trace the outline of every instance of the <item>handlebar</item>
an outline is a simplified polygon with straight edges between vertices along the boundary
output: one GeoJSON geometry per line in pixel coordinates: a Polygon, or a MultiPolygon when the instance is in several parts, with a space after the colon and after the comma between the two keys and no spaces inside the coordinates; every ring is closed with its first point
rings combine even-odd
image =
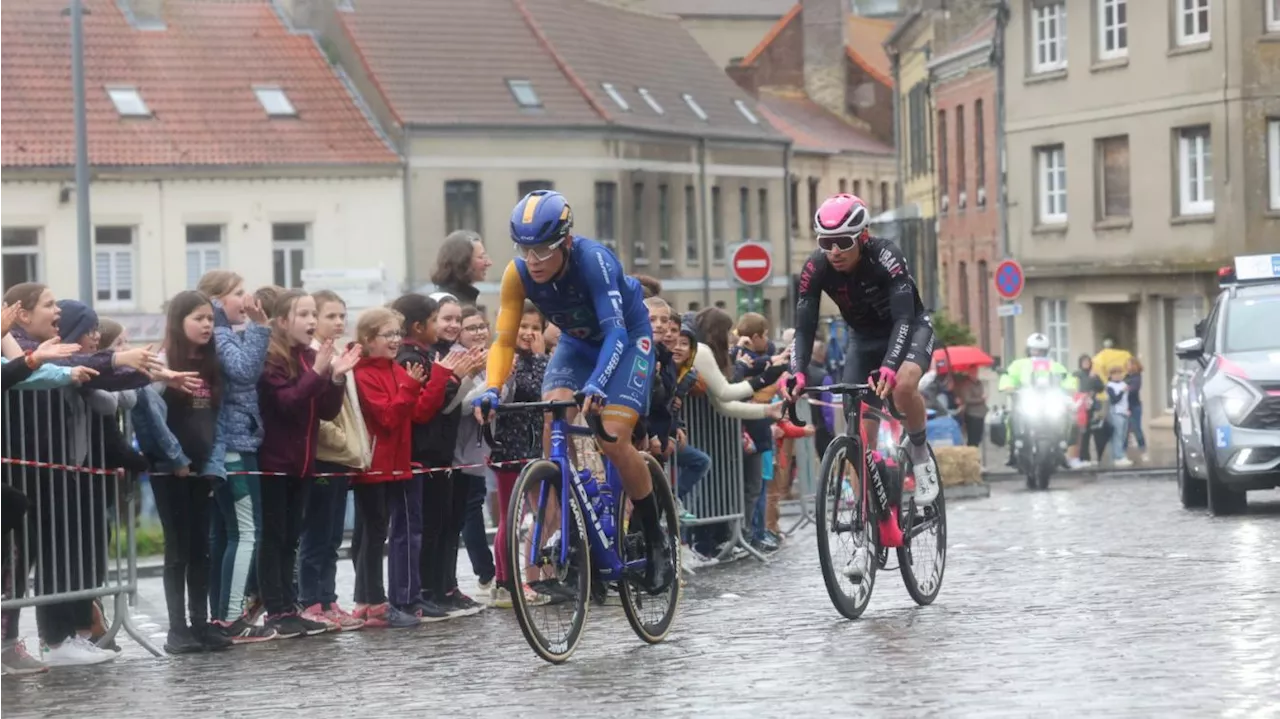
{"type": "MultiPolygon", "coordinates": [[[[566,410],[579,408],[586,396],[582,393],[578,393],[573,400],[560,400],[498,404],[495,408],[488,397],[482,400],[480,407],[482,417],[487,420],[492,413],[525,412],[553,412],[558,417],[563,417],[566,410]]],[[[609,443],[616,442],[618,438],[605,431],[602,420],[598,411],[587,415],[587,424],[601,440],[609,443]]],[[[481,426],[485,440],[491,447],[499,445],[492,433],[492,422],[484,421],[481,426]]]]}
{"type": "MultiPolygon", "coordinates": [[[[860,402],[865,394],[875,394],[875,386],[868,383],[837,383],[828,385],[805,386],[797,395],[829,393],[840,395],[857,396],[860,402]]],[[[802,428],[808,424],[798,419],[795,401],[787,403],[788,420],[796,426],[802,428]]],[[[887,416],[900,421],[905,420],[905,416],[898,412],[891,396],[886,403],[887,416]]],[[[869,409],[878,414],[885,414],[873,408],[869,409]]]]}

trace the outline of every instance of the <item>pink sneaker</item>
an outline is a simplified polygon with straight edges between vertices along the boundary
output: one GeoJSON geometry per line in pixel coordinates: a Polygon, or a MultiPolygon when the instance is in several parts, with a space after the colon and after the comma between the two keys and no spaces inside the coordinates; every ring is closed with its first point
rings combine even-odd
{"type": "Polygon", "coordinates": [[[387,616],[389,604],[385,603],[377,605],[367,605],[363,607],[357,607],[355,618],[363,621],[363,626],[367,628],[386,628],[390,626],[387,616]]]}
{"type": "Polygon", "coordinates": [[[342,609],[336,602],[330,604],[330,608],[324,612],[324,616],[329,620],[337,624],[340,631],[346,631],[357,630],[363,627],[365,622],[342,609]]]}
{"type": "Polygon", "coordinates": [[[341,631],[341,626],[336,622],[327,617],[319,602],[305,608],[300,611],[300,615],[307,620],[325,625],[327,632],[334,632],[341,631]]]}

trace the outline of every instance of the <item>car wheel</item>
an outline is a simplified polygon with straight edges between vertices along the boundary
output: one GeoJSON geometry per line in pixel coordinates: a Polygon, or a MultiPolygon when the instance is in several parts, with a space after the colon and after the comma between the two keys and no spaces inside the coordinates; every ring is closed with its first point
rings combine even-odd
{"type": "Polygon", "coordinates": [[[1185,452],[1178,428],[1175,423],[1175,442],[1177,458],[1177,476],[1180,499],[1182,506],[1186,509],[1193,509],[1204,508],[1207,503],[1207,483],[1192,476],[1187,466],[1185,452]]]}
{"type": "Polygon", "coordinates": [[[1207,478],[1207,505],[1210,514],[1214,516],[1227,516],[1242,513],[1247,507],[1246,493],[1232,490],[1223,483],[1218,472],[1216,455],[1212,452],[1206,451],[1207,478]]]}

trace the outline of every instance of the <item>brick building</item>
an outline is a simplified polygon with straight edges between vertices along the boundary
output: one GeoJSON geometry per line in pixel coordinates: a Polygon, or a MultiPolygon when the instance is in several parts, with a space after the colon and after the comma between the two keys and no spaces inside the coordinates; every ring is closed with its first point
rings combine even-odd
{"type": "Polygon", "coordinates": [[[942,50],[929,64],[931,88],[935,106],[938,206],[938,249],[941,298],[951,318],[971,328],[978,344],[990,353],[1000,353],[1002,344],[1001,324],[995,315],[992,272],[1003,256],[1000,248],[997,197],[999,191],[998,154],[996,131],[996,72],[989,61],[996,24],[992,17],[942,50]]]}

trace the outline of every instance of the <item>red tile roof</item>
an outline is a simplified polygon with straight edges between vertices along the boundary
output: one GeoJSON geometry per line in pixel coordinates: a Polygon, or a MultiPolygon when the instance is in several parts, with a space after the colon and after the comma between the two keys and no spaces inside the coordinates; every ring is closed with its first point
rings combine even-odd
{"type": "Polygon", "coordinates": [[[725,17],[759,19],[769,19],[781,17],[791,8],[794,0],[641,0],[634,4],[652,12],[661,13],[683,17],[725,17]]]}
{"type": "Polygon", "coordinates": [[[793,139],[795,149],[800,152],[838,153],[851,152],[890,156],[894,153],[894,148],[881,142],[869,133],[858,128],[814,102],[803,91],[781,92],[763,89],[759,99],[761,112],[773,125],[793,139]]]}
{"type": "MultiPolygon", "coordinates": [[[[166,1],[164,30],[140,30],[130,25],[113,0],[85,0],[85,63],[90,163],[99,166],[254,166],[395,164],[400,161],[364,115],[310,36],[288,32],[267,0],[240,0],[236,2],[166,1]],[[150,118],[120,118],[105,90],[106,85],[135,86],[153,114],[150,118]],[[280,86],[298,113],[296,118],[269,118],[252,91],[255,85],[280,86]]],[[[70,65],[70,22],[63,12],[65,3],[42,0],[3,0],[2,17],[0,128],[4,167],[66,167],[74,164],[74,135],[70,65]]]]}
{"type": "Polygon", "coordinates": [[[755,102],[723,73],[675,18],[633,11],[589,0],[359,0],[354,10],[339,13],[345,28],[398,122],[405,125],[428,126],[625,127],[700,135],[783,141],[782,137],[765,123],[751,124],[733,104],[738,99],[753,108],[755,102]],[[513,99],[506,80],[529,80],[541,101],[541,108],[522,109],[513,99]],[[623,110],[603,91],[604,82],[612,83],[630,108],[623,110]],[[681,98],[690,93],[710,118],[703,123],[681,98]],[[658,115],[637,93],[643,86],[665,111],[658,115]]]}

